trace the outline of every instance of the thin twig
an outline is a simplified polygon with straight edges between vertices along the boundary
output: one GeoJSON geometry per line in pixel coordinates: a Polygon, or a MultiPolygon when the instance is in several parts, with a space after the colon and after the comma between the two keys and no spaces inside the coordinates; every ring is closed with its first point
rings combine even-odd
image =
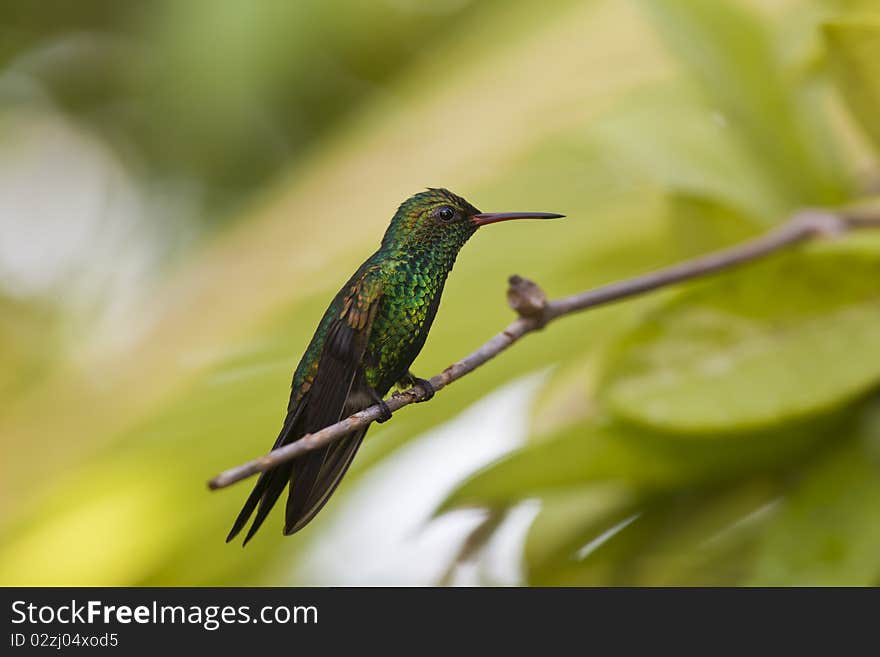
{"type": "MultiPolygon", "coordinates": [[[[735,268],[800,243],[818,238],[835,237],[856,229],[880,228],[880,215],[862,214],[840,214],[818,210],[803,210],[773,231],[745,243],[647,274],[548,302],[537,285],[519,277],[511,277],[511,287],[508,293],[510,303],[520,317],[476,350],[431,378],[430,383],[437,392],[489,361],[526,335],[563,316],[635,296],[680,282],[735,268]]],[[[337,423],[305,436],[268,454],[223,472],[208,482],[209,489],[220,489],[327,445],[381,418],[381,406],[373,405],[337,423]]],[[[385,402],[392,413],[424,399],[424,393],[418,386],[390,396],[385,402]]]]}

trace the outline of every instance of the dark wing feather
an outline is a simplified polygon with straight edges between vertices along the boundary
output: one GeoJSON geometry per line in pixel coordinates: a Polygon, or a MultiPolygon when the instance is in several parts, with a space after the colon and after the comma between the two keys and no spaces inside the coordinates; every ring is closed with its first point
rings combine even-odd
{"type": "MultiPolygon", "coordinates": [[[[307,433],[312,433],[338,421],[347,415],[369,404],[369,391],[364,380],[362,361],[381,294],[381,286],[368,269],[352,284],[343,299],[338,316],[329,327],[315,377],[308,391],[294,408],[290,410],[273,449],[295,441],[307,433]],[[357,380],[357,390],[353,389],[357,380]]],[[[245,545],[259,528],[288,483],[290,487],[286,513],[285,533],[290,534],[300,529],[317,514],[335,489],[350,464],[366,430],[362,430],[261,475],[227,537],[228,542],[240,532],[256,507],[257,513],[244,541],[245,545]]]]}
{"type": "MultiPolygon", "coordinates": [[[[316,376],[310,391],[310,398],[305,421],[312,431],[319,430],[368,405],[371,399],[363,374],[363,359],[380,296],[375,285],[370,285],[367,278],[357,285],[345,302],[340,318],[330,328],[316,376]]],[[[361,430],[295,461],[286,510],[285,534],[289,535],[304,527],[325,504],[350,465],[366,431],[361,430]]]]}
{"type": "MultiPolygon", "coordinates": [[[[302,528],[318,513],[335,490],[351,463],[368,429],[363,428],[301,459],[302,465],[295,466],[296,470],[287,504],[284,534],[290,535],[302,528]]],[[[362,375],[358,375],[352,388],[353,396],[357,398],[364,385],[362,375]]],[[[347,405],[340,419],[361,409],[364,405],[347,405]]]]}

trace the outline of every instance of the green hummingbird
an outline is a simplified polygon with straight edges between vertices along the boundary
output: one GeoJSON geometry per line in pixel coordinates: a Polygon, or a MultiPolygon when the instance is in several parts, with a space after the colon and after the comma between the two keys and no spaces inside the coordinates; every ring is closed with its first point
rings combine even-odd
{"type": "MultiPolygon", "coordinates": [[[[281,447],[376,403],[385,408],[380,423],[392,416],[383,400],[393,385],[420,385],[427,401],[435,392],[428,381],[414,376],[408,368],[422,349],[436,314],[446,280],[462,247],[481,226],[509,220],[558,218],[564,215],[549,213],[483,213],[461,197],[445,189],[428,188],[403,202],[393,217],[378,250],[361,265],[330,303],[294,374],[286,417],[273,449],[281,447]]],[[[284,535],[294,534],[310,522],[326,503],[348,469],[367,431],[363,428],[334,443],[261,474],[227,536],[228,543],[240,532],[256,509],[256,514],[244,541],[245,545],[260,527],[285,487],[289,486],[284,535]]]]}

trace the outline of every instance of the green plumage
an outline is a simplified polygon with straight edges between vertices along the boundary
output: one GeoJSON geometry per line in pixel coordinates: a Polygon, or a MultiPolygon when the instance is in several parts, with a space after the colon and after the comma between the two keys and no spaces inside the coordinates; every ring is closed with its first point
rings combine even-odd
{"type": "Polygon", "coordinates": [[[431,212],[443,206],[456,208],[462,219],[480,213],[477,209],[462,198],[444,189],[429,189],[410,198],[400,206],[384,236],[381,246],[353,275],[332,301],[294,376],[293,385],[294,391],[306,384],[315,373],[328,329],[334,318],[339,316],[347,298],[354,292],[360,304],[369,304],[380,297],[364,360],[367,383],[381,396],[385,396],[392,386],[403,378],[424,344],[437,310],[446,279],[453,266],[460,249],[476,231],[476,227],[465,221],[442,223],[430,219],[431,212]]]}
{"type": "MultiPolygon", "coordinates": [[[[439,304],[445,282],[461,248],[482,223],[526,216],[483,215],[464,199],[444,189],[429,189],[408,199],[400,206],[383,238],[380,248],[356,271],[331,302],[293,376],[287,416],[273,448],[288,444],[381,400],[397,382],[414,380],[408,369],[424,345],[439,304]]],[[[289,487],[284,534],[291,534],[305,526],[324,505],[347,470],[365,434],[365,428],[323,448],[262,474],[230,531],[227,541],[235,537],[256,510],[256,515],[244,543],[258,530],[285,487],[289,487]]],[[[548,217],[557,215],[532,214],[527,217],[548,217]]]]}

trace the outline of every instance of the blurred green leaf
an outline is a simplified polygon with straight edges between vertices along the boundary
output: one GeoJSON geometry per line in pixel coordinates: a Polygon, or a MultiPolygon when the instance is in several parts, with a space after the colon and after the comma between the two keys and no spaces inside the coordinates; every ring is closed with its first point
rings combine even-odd
{"type": "Polygon", "coordinates": [[[588,424],[566,432],[559,438],[528,445],[475,474],[450,494],[439,511],[466,505],[488,506],[508,504],[522,498],[543,494],[556,489],[574,488],[596,480],[610,481],[637,478],[643,481],[658,481],[669,477],[668,464],[648,459],[642,460],[638,449],[634,449],[630,443],[620,438],[620,429],[613,427],[598,427],[588,424]]]}
{"type": "MultiPolygon", "coordinates": [[[[777,586],[805,585],[816,586],[870,586],[880,583],[880,452],[875,451],[880,435],[880,414],[874,408],[874,422],[865,425],[855,441],[848,439],[844,445],[828,454],[823,453],[812,466],[804,470],[785,499],[779,516],[771,525],[761,543],[754,573],[750,580],[751,584],[777,586]]],[[[837,439],[847,439],[845,433],[837,439]]]]}
{"type": "Polygon", "coordinates": [[[524,558],[527,568],[527,578],[530,584],[540,585],[552,578],[565,583],[566,579],[561,573],[571,568],[579,568],[577,551],[611,528],[624,522],[635,513],[633,506],[637,499],[623,487],[607,485],[595,485],[587,487],[558,491],[542,497],[539,512],[529,529],[524,548],[524,558]]]}
{"type": "Polygon", "coordinates": [[[768,177],[749,150],[739,138],[740,132],[730,127],[722,113],[701,101],[687,85],[666,85],[659,88],[637,91],[590,128],[590,134],[604,149],[618,157],[631,176],[645,176],[671,194],[704,199],[735,208],[757,225],[774,223],[788,211],[791,201],[784,190],[780,190],[774,178],[768,177]]]}
{"type": "MultiPolygon", "coordinates": [[[[548,505],[546,518],[538,516],[528,538],[526,551],[530,584],[548,586],[658,586],[674,584],[703,585],[734,585],[747,573],[751,560],[751,547],[757,531],[768,520],[776,493],[772,483],[759,480],[725,488],[688,491],[646,499],[628,507],[608,508],[604,517],[593,512],[581,526],[586,532],[580,535],[548,534],[552,542],[545,544],[543,535],[548,525],[563,519],[562,510],[548,505]]],[[[567,520],[577,527],[576,509],[571,506],[567,520]]]]}
{"type": "Polygon", "coordinates": [[[624,419],[659,429],[713,437],[719,433],[767,427],[830,410],[858,397],[880,379],[880,262],[876,255],[841,251],[792,254],[731,273],[694,288],[644,318],[641,324],[621,341],[618,356],[610,363],[602,394],[611,411],[624,419]]]}
{"type": "Polygon", "coordinates": [[[710,442],[694,441],[613,424],[601,425],[593,421],[572,426],[554,438],[530,444],[514,452],[472,476],[451,493],[442,506],[441,511],[460,506],[488,506],[509,504],[520,499],[601,483],[624,485],[633,490],[652,492],[734,479],[747,473],[790,463],[815,444],[822,434],[819,423],[812,427],[795,427],[771,433],[729,436],[710,442]]]}
{"type": "Polygon", "coordinates": [[[745,215],[734,207],[724,203],[715,198],[675,193],[668,198],[667,213],[670,237],[676,246],[680,257],[693,257],[704,254],[708,251],[725,247],[756,237],[758,233],[754,216],[745,215]]]}
{"type": "Polygon", "coordinates": [[[876,148],[880,149],[880,58],[880,14],[856,18],[844,18],[826,23],[824,27],[824,34],[834,75],[851,111],[873,142],[876,148]]]}
{"type": "Polygon", "coordinates": [[[828,151],[828,140],[816,137],[816,133],[828,129],[821,118],[816,99],[795,87],[776,50],[770,28],[747,9],[735,3],[724,0],[709,3],[702,0],[638,0],[669,47],[686,65],[718,111],[718,117],[753,154],[754,166],[775,183],[792,207],[802,204],[835,204],[844,199],[849,185],[834,153],[828,151]]]}

